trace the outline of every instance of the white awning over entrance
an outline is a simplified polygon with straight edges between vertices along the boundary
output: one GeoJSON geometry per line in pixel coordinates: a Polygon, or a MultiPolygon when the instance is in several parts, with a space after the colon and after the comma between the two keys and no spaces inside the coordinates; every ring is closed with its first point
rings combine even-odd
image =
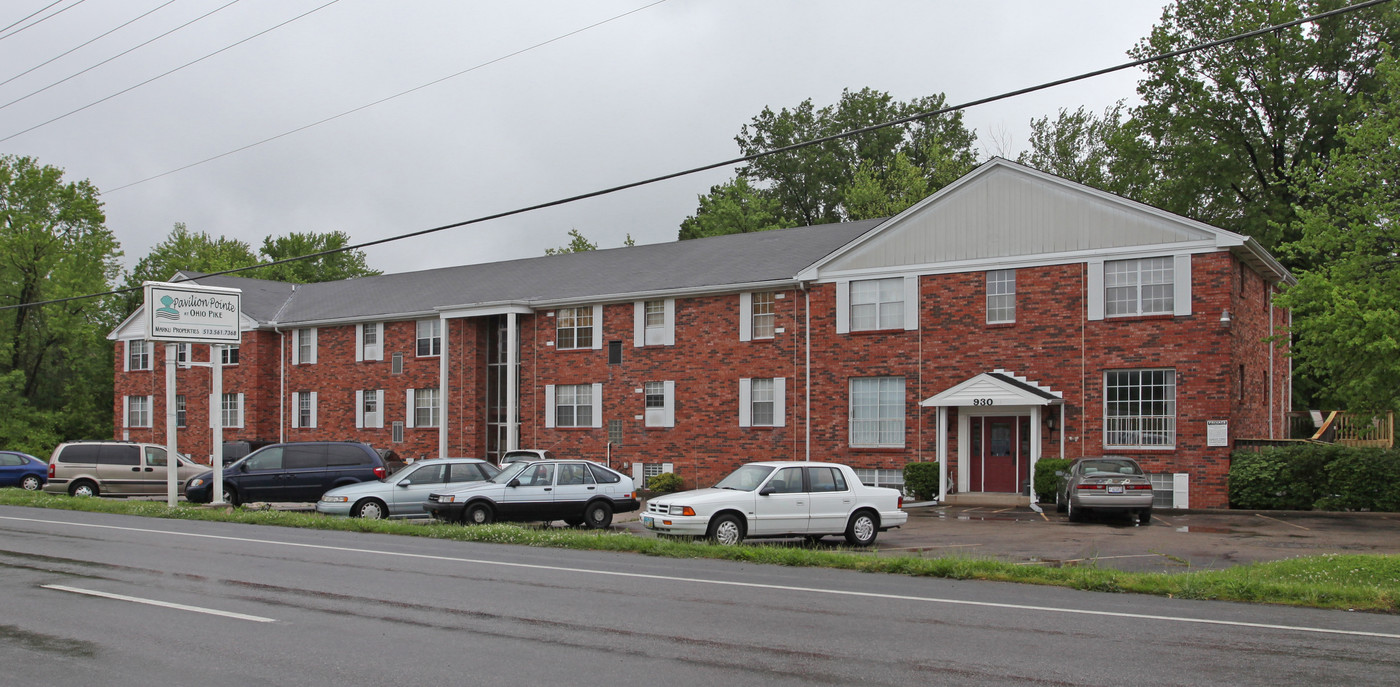
{"type": "MultiPolygon", "coordinates": [[[[1062,429],[1064,420],[1064,401],[1062,392],[1002,369],[997,369],[973,377],[922,401],[921,407],[937,407],[937,457],[940,464],[939,502],[946,500],[948,489],[948,407],[975,408],[977,413],[1005,409],[1007,414],[1029,416],[1032,429],[1030,465],[1031,475],[1042,453],[1040,429],[1045,415],[1045,406],[1059,406],[1058,418],[1051,417],[1062,429]]],[[[1065,454],[1065,434],[1060,431],[1060,456],[1065,454]]],[[[967,442],[959,440],[960,459],[965,457],[967,442]]],[[[966,431],[966,418],[960,413],[960,431],[966,431]]],[[[1036,502],[1033,479],[1031,479],[1031,504],[1036,502]]]]}

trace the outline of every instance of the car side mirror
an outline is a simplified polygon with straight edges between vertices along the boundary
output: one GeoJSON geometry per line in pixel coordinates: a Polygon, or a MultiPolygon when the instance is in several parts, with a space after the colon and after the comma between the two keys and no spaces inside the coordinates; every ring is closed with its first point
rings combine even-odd
{"type": "Polygon", "coordinates": [[[247,473],[248,469],[249,469],[247,464],[245,463],[239,465],[239,472],[247,473]]]}
{"type": "Polygon", "coordinates": [[[772,494],[776,492],[776,489],[771,485],[767,485],[759,491],[759,495],[763,496],[767,496],[772,494]]]}
{"type": "Polygon", "coordinates": [[[412,486],[413,482],[411,480],[405,479],[396,484],[398,486],[403,487],[407,487],[412,486]]]}
{"type": "Polygon", "coordinates": [[[518,478],[514,478],[507,483],[507,487],[516,487],[520,486],[520,482],[518,478]]]}
{"type": "Polygon", "coordinates": [[[1064,477],[1068,476],[1068,472],[1061,470],[1057,470],[1056,472],[1055,470],[1055,475],[1059,477],[1064,477]]]}

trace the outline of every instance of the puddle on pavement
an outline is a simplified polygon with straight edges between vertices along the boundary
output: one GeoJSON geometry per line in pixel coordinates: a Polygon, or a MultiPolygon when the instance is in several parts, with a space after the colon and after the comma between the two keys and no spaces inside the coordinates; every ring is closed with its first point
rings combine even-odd
{"type": "Polygon", "coordinates": [[[1205,533],[1228,534],[1238,534],[1237,530],[1231,528],[1221,527],[1215,527],[1190,525],[1175,528],[1177,532],[1186,533],[1205,533]]]}

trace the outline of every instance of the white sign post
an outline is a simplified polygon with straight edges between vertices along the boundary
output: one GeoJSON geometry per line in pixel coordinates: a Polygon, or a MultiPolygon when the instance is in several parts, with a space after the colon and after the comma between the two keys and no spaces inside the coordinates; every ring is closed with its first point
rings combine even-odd
{"type": "MultiPolygon", "coordinates": [[[[175,373],[177,343],[211,343],[211,374],[214,390],[222,387],[222,370],[220,364],[221,344],[238,344],[240,339],[241,290],[188,284],[147,282],[143,285],[145,300],[145,321],[148,340],[166,342],[166,387],[165,400],[167,431],[167,494],[169,507],[176,507],[179,490],[177,432],[177,415],[174,407],[176,386],[175,373]]],[[[213,499],[216,503],[222,501],[222,430],[221,395],[213,395],[210,400],[211,425],[214,429],[215,460],[212,466],[215,481],[213,499]]]]}

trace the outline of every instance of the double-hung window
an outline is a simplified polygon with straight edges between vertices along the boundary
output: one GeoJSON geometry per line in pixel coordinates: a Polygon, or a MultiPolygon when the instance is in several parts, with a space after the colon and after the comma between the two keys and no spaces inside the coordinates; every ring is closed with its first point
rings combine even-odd
{"type": "Polygon", "coordinates": [[[151,370],[151,342],[143,340],[129,340],[127,343],[127,371],[151,370]]]}
{"type": "Polygon", "coordinates": [[[357,336],[356,361],[382,361],[383,354],[384,323],[380,322],[358,324],[356,330],[357,336]]]}
{"type": "Polygon", "coordinates": [[[739,390],[739,423],[741,427],[785,427],[785,412],[786,378],[741,378],[739,390]]]}
{"type": "Polygon", "coordinates": [[[383,428],[383,390],[357,390],[355,394],[356,414],[356,428],[383,428]]]}
{"type": "Polygon", "coordinates": [[[151,411],[152,396],[127,396],[125,419],[127,427],[140,428],[152,427],[151,411]]]}
{"type": "Polygon", "coordinates": [[[857,331],[900,329],[904,327],[903,317],[905,308],[904,303],[905,291],[903,278],[889,278],[887,279],[850,281],[850,330],[857,331]]]}
{"type": "Polygon", "coordinates": [[[1162,314],[1173,314],[1175,310],[1174,258],[1169,256],[1129,260],[1111,261],[1104,263],[1105,313],[1108,317],[1162,314]]]}
{"type": "Polygon", "coordinates": [[[414,427],[438,427],[440,423],[439,389],[421,389],[413,390],[413,404],[411,409],[414,427]]]}
{"type": "Polygon", "coordinates": [[[871,378],[854,378],[850,380],[850,445],[854,447],[881,448],[902,448],[905,443],[905,377],[876,377],[871,378]]]}
{"type": "Polygon", "coordinates": [[[243,424],[244,396],[242,393],[224,393],[221,400],[221,419],[224,428],[241,428],[243,424]]]}
{"type": "Polygon", "coordinates": [[[222,366],[234,366],[239,364],[240,354],[239,356],[240,349],[238,344],[222,346],[221,359],[222,366]]]}
{"type": "Polygon", "coordinates": [[[417,321],[416,353],[418,357],[440,356],[441,351],[441,319],[426,319],[417,321]]]}
{"type": "Polygon", "coordinates": [[[644,383],[644,418],[646,427],[674,427],[674,407],[675,385],[674,381],[650,381],[644,383]]]}
{"type": "Polygon", "coordinates": [[[770,339],[774,337],[775,331],[775,301],[773,292],[766,292],[762,293],[753,293],[751,297],[751,339],[770,339]]]}
{"type": "Polygon", "coordinates": [[[554,387],[555,397],[555,427],[593,427],[592,385],[587,384],[579,385],[558,385],[554,387]]]}
{"type": "Polygon", "coordinates": [[[592,307],[580,307],[560,308],[557,313],[556,322],[557,329],[556,348],[561,349],[580,349],[593,347],[593,316],[594,312],[592,307]]]}
{"type": "Polygon", "coordinates": [[[659,299],[658,300],[638,301],[634,303],[634,346],[666,346],[675,344],[675,299],[659,299]]]}
{"type": "Polygon", "coordinates": [[[1015,295],[1016,291],[1016,273],[1014,269],[987,271],[986,276],[986,320],[987,324],[1008,323],[1014,323],[1016,319],[1015,295]]]}
{"type": "Polygon", "coordinates": [[[318,422],[317,411],[318,401],[317,392],[302,391],[292,393],[292,414],[291,418],[292,428],[315,428],[318,422]]]}
{"type": "Polygon", "coordinates": [[[314,364],[316,360],[316,336],[317,330],[313,328],[301,328],[295,330],[295,347],[293,353],[292,365],[314,364]]]}
{"type": "Polygon", "coordinates": [[[176,426],[182,428],[187,426],[187,418],[186,395],[177,395],[175,399],[176,415],[176,426]]]}
{"type": "Polygon", "coordinates": [[[1176,430],[1176,378],[1174,369],[1135,369],[1131,370],[1112,370],[1105,372],[1104,388],[1105,448],[1171,448],[1175,446],[1176,430]]]}

